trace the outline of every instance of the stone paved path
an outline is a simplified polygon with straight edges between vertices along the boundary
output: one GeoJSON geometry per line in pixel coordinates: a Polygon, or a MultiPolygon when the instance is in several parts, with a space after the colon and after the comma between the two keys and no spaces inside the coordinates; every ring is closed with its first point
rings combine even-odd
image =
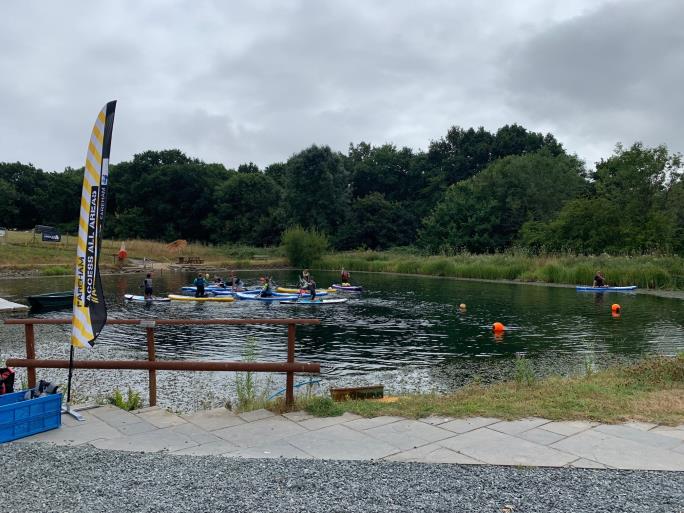
{"type": "Polygon", "coordinates": [[[148,408],[132,414],[109,405],[81,412],[87,420],[81,423],[63,414],[61,428],[25,438],[19,442],[42,441],[62,445],[88,444],[102,449],[199,455],[222,455],[227,457],[365,460],[378,459],[414,462],[629,469],[684,471],[684,425],[669,427],[643,423],[612,425],[584,422],[554,422],[539,418],[510,421],[480,417],[464,419],[433,417],[417,420],[386,416],[367,419],[348,413],[338,417],[316,418],[302,411],[277,415],[263,409],[237,415],[225,409],[208,410],[191,415],[179,415],[157,408],[148,408]]]}

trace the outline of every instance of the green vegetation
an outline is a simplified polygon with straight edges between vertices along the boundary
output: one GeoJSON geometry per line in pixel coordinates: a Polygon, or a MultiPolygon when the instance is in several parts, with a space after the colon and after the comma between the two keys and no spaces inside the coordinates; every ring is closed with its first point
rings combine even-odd
{"type": "Polygon", "coordinates": [[[118,388],[114,390],[113,394],[108,398],[108,402],[119,408],[129,411],[141,408],[143,406],[141,395],[137,392],[128,387],[126,399],[118,388]]]}
{"type": "Polygon", "coordinates": [[[284,232],[282,242],[284,250],[290,264],[296,267],[308,268],[320,259],[327,248],[328,244],[327,237],[316,230],[306,230],[299,226],[289,228],[284,232]]]}
{"type": "Polygon", "coordinates": [[[331,398],[318,396],[302,400],[300,406],[309,413],[317,417],[328,417],[339,416],[344,413],[344,408],[338,403],[334,402],[331,398]]]}
{"type": "Polygon", "coordinates": [[[428,394],[401,396],[395,401],[381,400],[349,401],[337,404],[346,411],[369,417],[384,415],[393,415],[418,418],[434,415],[455,417],[482,416],[513,419],[535,416],[555,420],[587,420],[613,423],[631,420],[676,425],[684,422],[684,354],[674,358],[661,357],[648,359],[631,366],[620,366],[575,377],[553,377],[541,380],[527,380],[528,370],[521,370],[523,379],[488,386],[470,385],[452,394],[444,395],[428,394]]]}
{"type": "Polygon", "coordinates": [[[64,266],[50,266],[42,269],[41,274],[45,276],[52,276],[71,275],[74,271],[64,266]]]}
{"type": "Polygon", "coordinates": [[[641,288],[660,289],[684,289],[684,258],[673,256],[618,256],[544,255],[536,255],[523,251],[509,251],[504,253],[488,255],[477,255],[462,253],[451,256],[433,256],[407,251],[358,251],[329,254],[323,257],[319,265],[325,269],[339,269],[343,267],[352,271],[383,272],[417,274],[463,278],[570,284],[591,284],[596,270],[603,269],[609,284],[618,286],[635,284],[641,288]]]}
{"type": "MultiPolygon", "coordinates": [[[[252,371],[246,371],[244,372],[236,372],[235,385],[236,383],[237,405],[238,411],[249,411],[265,407],[267,404],[267,398],[270,382],[270,375],[267,382],[259,392],[256,380],[256,373],[252,371]]],[[[243,349],[242,360],[245,362],[252,362],[256,361],[258,351],[255,337],[248,337],[243,349]]]]}

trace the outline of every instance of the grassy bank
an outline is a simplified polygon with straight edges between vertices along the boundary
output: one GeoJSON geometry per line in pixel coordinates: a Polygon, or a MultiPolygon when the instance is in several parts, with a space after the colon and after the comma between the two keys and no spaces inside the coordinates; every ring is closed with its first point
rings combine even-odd
{"type": "Polygon", "coordinates": [[[655,256],[618,257],[614,256],[558,256],[554,255],[538,256],[510,253],[487,255],[424,256],[408,252],[390,251],[381,252],[369,251],[359,251],[329,254],[321,260],[320,267],[326,269],[339,269],[343,267],[352,271],[387,272],[466,278],[571,284],[591,284],[596,270],[603,270],[609,284],[618,286],[625,285],[636,285],[641,288],[683,290],[684,286],[684,258],[655,256]]]}
{"type": "Polygon", "coordinates": [[[535,416],[553,420],[586,420],[610,423],[632,420],[671,425],[684,424],[684,354],[674,358],[659,357],[645,360],[635,365],[616,367],[578,377],[555,377],[537,381],[522,364],[518,370],[516,380],[488,386],[470,385],[450,395],[425,394],[402,396],[391,402],[383,400],[350,401],[338,403],[318,398],[301,401],[299,407],[321,416],[340,414],[346,411],[369,417],[385,415],[418,418],[433,415],[455,417],[485,416],[506,419],[515,419],[535,416]]]}
{"type": "MultiPolygon", "coordinates": [[[[134,239],[124,241],[112,239],[105,239],[102,245],[101,265],[105,268],[117,268],[116,255],[123,241],[130,260],[141,260],[145,258],[154,262],[175,263],[179,256],[193,256],[201,258],[205,263],[219,267],[232,267],[249,266],[256,262],[262,267],[285,265],[286,261],[275,248],[256,248],[238,245],[215,245],[191,243],[179,251],[169,248],[166,243],[154,241],[134,239]]],[[[41,242],[39,233],[34,237],[31,232],[12,232],[7,232],[5,243],[0,246],[0,269],[41,269],[44,275],[59,274],[58,269],[71,268],[75,257],[77,239],[73,236],[62,236],[62,242],[56,243],[41,242]]]]}

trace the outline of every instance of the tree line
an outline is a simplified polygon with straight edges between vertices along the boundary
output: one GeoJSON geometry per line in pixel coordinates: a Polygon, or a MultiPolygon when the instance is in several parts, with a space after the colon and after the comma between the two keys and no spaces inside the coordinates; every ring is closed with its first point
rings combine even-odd
{"type": "MultiPolygon", "coordinates": [[[[314,145],[262,170],[251,162],[234,169],[189,157],[179,150],[147,151],[110,167],[110,191],[105,236],[120,238],[145,238],[168,241],[176,239],[261,246],[278,244],[287,227],[299,226],[325,233],[335,249],[385,249],[401,246],[417,246],[434,253],[472,252],[489,254],[518,245],[537,252],[566,251],[591,254],[664,252],[684,254],[684,186],[681,157],[662,146],[647,148],[638,142],[627,148],[618,145],[613,155],[598,163],[593,171],[574,155],[569,155],[553,135],[531,132],[516,123],[495,131],[452,127],[443,138],[432,141],[424,152],[391,145],[351,144],[346,154],[314,145]]],[[[0,225],[27,230],[38,224],[50,224],[75,233],[83,170],[68,168],[61,172],[46,172],[29,164],[0,162],[0,225]]]]}

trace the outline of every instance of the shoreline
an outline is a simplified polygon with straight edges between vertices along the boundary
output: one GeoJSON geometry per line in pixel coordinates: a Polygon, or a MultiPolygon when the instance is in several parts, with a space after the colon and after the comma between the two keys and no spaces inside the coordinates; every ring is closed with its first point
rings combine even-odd
{"type": "MultiPolygon", "coordinates": [[[[392,276],[432,278],[433,279],[447,279],[453,281],[475,282],[497,284],[522,285],[561,288],[575,288],[575,284],[554,283],[539,281],[524,281],[516,280],[456,277],[384,271],[373,271],[353,270],[354,273],[365,274],[376,274],[392,276]]],[[[74,275],[41,275],[39,268],[24,270],[0,270],[0,280],[19,279],[51,278],[56,277],[69,277],[74,275]]],[[[664,298],[684,300],[684,290],[662,289],[649,289],[639,288],[633,293],[641,295],[647,295],[664,298]]],[[[153,263],[152,272],[195,272],[207,270],[228,270],[228,267],[219,265],[205,264],[202,269],[180,269],[170,268],[164,264],[155,268],[153,263]]],[[[126,271],[117,271],[107,270],[101,275],[122,275],[151,270],[141,267],[137,269],[130,269],[126,271]]],[[[271,268],[251,267],[238,269],[231,268],[236,271],[281,270],[289,271],[298,269],[294,267],[271,268]]],[[[332,272],[339,271],[336,269],[313,268],[317,271],[332,272]]]]}

